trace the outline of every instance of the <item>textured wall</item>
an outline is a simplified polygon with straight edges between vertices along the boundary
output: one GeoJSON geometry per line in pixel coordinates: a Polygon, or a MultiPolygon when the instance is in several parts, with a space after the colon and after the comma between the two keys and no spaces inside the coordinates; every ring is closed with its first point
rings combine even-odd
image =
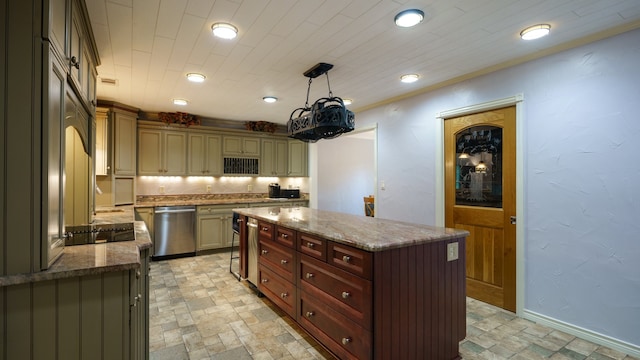
{"type": "MultiPolygon", "coordinates": [[[[436,116],[439,112],[524,94],[522,125],[525,139],[517,145],[524,148],[524,213],[517,224],[525,228],[525,309],[640,347],[640,202],[638,148],[640,141],[640,124],[637,105],[640,100],[640,29],[513,67],[355,115],[358,127],[378,123],[378,181],[385,184],[386,190],[378,190],[376,216],[427,224],[435,224],[435,140],[439,136],[436,116]]],[[[318,198],[326,196],[319,187],[318,198]]],[[[329,170],[318,168],[318,173],[329,170]]]]}

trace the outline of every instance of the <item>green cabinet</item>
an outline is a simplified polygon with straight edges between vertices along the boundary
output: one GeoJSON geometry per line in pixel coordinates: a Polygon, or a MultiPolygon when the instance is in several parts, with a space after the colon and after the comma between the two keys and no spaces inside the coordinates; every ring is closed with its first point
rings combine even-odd
{"type": "Polygon", "coordinates": [[[118,111],[113,111],[113,147],[114,175],[119,176],[136,176],[136,117],[131,114],[118,111]]]}
{"type": "Polygon", "coordinates": [[[287,140],[273,139],[262,139],[262,143],[260,169],[260,175],[265,176],[287,176],[288,162],[288,144],[287,140]]]}
{"type": "Polygon", "coordinates": [[[222,175],[222,157],[221,150],[222,136],[208,133],[189,133],[188,140],[188,161],[187,174],[196,176],[200,175],[213,176],[217,176],[222,175]]]}
{"type": "Polygon", "coordinates": [[[304,142],[297,140],[288,140],[288,176],[294,176],[303,177],[308,176],[308,144],[304,142]]]}
{"type": "Polygon", "coordinates": [[[243,207],[237,204],[235,205],[206,205],[197,207],[197,251],[208,250],[222,248],[231,246],[232,226],[232,221],[233,215],[232,208],[243,207]]]}
{"type": "Polygon", "coordinates": [[[186,175],[187,137],[185,132],[157,130],[153,129],[142,128],[138,130],[138,175],[148,175],[177,176],[186,175]]]}
{"type": "Polygon", "coordinates": [[[223,138],[223,154],[231,156],[252,157],[256,157],[260,156],[260,139],[256,137],[233,136],[229,136],[225,135],[223,138]]]}

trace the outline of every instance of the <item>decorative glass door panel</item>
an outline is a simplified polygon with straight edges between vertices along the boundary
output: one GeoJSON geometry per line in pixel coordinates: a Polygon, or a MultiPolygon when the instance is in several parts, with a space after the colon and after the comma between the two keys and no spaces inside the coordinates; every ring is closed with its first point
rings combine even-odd
{"type": "Polygon", "coordinates": [[[470,127],[461,131],[456,134],[456,166],[455,205],[461,205],[502,208],[502,183],[503,179],[502,172],[502,128],[493,126],[480,125],[470,127]]]}

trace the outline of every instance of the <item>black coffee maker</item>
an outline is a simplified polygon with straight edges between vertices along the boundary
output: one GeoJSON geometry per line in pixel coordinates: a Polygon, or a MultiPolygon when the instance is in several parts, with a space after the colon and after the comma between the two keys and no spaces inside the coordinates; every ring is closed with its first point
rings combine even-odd
{"type": "Polygon", "coordinates": [[[269,186],[268,190],[268,194],[269,198],[279,198],[280,196],[280,185],[277,183],[270,183],[269,186]]]}

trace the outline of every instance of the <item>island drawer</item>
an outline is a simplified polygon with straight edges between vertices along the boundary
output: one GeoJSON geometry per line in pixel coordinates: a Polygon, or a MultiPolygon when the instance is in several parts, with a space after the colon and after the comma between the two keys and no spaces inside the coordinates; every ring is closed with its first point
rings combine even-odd
{"type": "Polygon", "coordinates": [[[329,241],[328,246],[328,263],[342,269],[370,280],[372,279],[372,253],[359,249],[329,241]]]}
{"type": "Polygon", "coordinates": [[[325,303],[331,308],[364,327],[366,329],[371,330],[372,326],[372,286],[371,282],[362,278],[324,263],[305,255],[300,255],[300,268],[298,280],[298,287],[302,290],[306,291],[317,299],[325,303]]]}
{"type": "Polygon", "coordinates": [[[296,265],[296,253],[294,249],[288,248],[273,242],[261,240],[259,243],[259,264],[267,266],[271,270],[283,277],[286,280],[294,284],[296,283],[295,271],[296,265]]]}
{"type": "Polygon", "coordinates": [[[291,248],[295,248],[296,232],[295,230],[289,229],[284,227],[276,226],[276,236],[275,241],[283,245],[291,248]]]}
{"type": "Polygon", "coordinates": [[[327,253],[327,243],[324,239],[305,233],[299,232],[298,235],[297,247],[299,252],[313,257],[318,259],[322,261],[326,261],[327,253]]]}
{"type": "Polygon", "coordinates": [[[261,221],[259,221],[258,224],[259,235],[259,239],[269,240],[273,240],[274,229],[275,225],[267,222],[261,221]]]}
{"type": "Polygon", "coordinates": [[[296,289],[295,284],[286,281],[263,265],[259,265],[259,290],[268,298],[272,301],[280,308],[294,318],[296,315],[296,307],[297,303],[296,298],[296,289]]]}
{"type": "Polygon", "coordinates": [[[317,299],[312,295],[301,290],[299,304],[298,321],[307,331],[317,338],[334,353],[341,359],[371,359],[371,333],[349,319],[345,317],[317,299]]]}

